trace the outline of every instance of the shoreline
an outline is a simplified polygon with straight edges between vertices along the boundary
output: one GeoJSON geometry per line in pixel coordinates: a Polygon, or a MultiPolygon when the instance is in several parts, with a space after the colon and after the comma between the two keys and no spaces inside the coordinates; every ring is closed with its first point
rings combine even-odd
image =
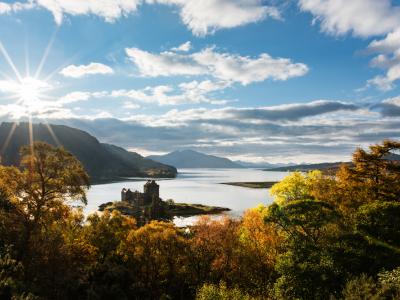
{"type": "Polygon", "coordinates": [[[234,186],[247,188],[256,189],[268,189],[270,188],[275,184],[279,182],[224,182],[219,184],[234,186]]]}
{"type": "MultiPolygon", "coordinates": [[[[168,203],[165,201],[161,201],[165,206],[165,218],[184,217],[188,217],[204,215],[218,215],[232,210],[230,208],[215,206],[209,206],[201,204],[175,203],[168,203]]],[[[121,214],[134,217],[136,214],[136,210],[134,206],[129,203],[125,201],[117,201],[113,202],[109,202],[101,204],[98,209],[99,212],[109,211],[111,212],[115,210],[120,212],[121,214]]]]}

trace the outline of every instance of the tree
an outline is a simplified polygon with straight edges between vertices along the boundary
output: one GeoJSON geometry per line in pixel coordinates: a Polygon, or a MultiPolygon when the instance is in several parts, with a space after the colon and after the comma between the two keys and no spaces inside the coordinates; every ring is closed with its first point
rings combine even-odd
{"type": "Polygon", "coordinates": [[[187,241],[183,232],[170,223],[154,221],[153,222],[130,232],[126,240],[121,243],[118,252],[123,261],[130,270],[132,282],[131,291],[138,299],[150,299],[179,298],[187,292],[187,282],[188,278],[187,273],[187,241]]]}
{"type": "Polygon", "coordinates": [[[239,242],[237,254],[239,260],[235,284],[241,289],[252,295],[268,295],[271,288],[271,282],[275,281],[276,276],[275,265],[279,255],[283,251],[282,247],[284,239],[284,235],[278,230],[274,224],[264,222],[264,218],[268,211],[267,207],[263,206],[258,206],[257,208],[251,209],[245,212],[242,219],[239,230],[239,242]]]}
{"type": "Polygon", "coordinates": [[[273,186],[270,191],[270,194],[275,197],[275,202],[279,204],[285,204],[291,201],[313,199],[315,199],[316,193],[314,192],[318,191],[317,187],[322,187],[322,183],[327,180],[320,171],[316,170],[304,174],[300,172],[294,172],[287,176],[280,182],[274,185],[273,186]]]}
{"type": "Polygon", "coordinates": [[[205,281],[210,281],[216,283],[223,281],[229,285],[233,282],[238,281],[239,260],[240,252],[239,229],[240,222],[227,217],[220,220],[213,220],[208,217],[202,217],[192,228],[193,237],[190,240],[190,249],[189,266],[193,273],[194,280],[197,284],[201,284],[205,281]]]}
{"type": "Polygon", "coordinates": [[[340,216],[330,204],[321,201],[307,200],[290,201],[284,205],[273,204],[268,208],[268,212],[265,218],[265,222],[275,224],[286,236],[283,247],[285,250],[279,257],[275,266],[276,270],[280,276],[275,284],[275,296],[280,299],[326,299],[340,287],[341,278],[340,270],[336,267],[334,257],[332,256],[328,245],[334,240],[337,234],[337,229],[340,222],[340,216]]]}
{"type": "Polygon", "coordinates": [[[203,285],[198,291],[196,296],[196,300],[207,300],[211,299],[216,300],[249,300],[256,299],[251,297],[247,294],[242,292],[240,289],[236,288],[229,289],[222,281],[219,285],[207,284],[203,285]]]}
{"type": "Polygon", "coordinates": [[[384,202],[376,201],[370,204],[367,204],[359,208],[356,217],[356,230],[364,235],[368,239],[373,242],[391,249],[400,253],[400,203],[392,202],[384,202]]]}
{"type": "Polygon", "coordinates": [[[384,271],[379,273],[377,280],[364,274],[358,277],[353,278],[347,282],[345,287],[343,290],[343,298],[346,300],[382,300],[386,299],[391,300],[400,299],[400,267],[391,271],[384,271]]]}
{"type": "Polygon", "coordinates": [[[289,238],[296,239],[298,238],[305,239],[315,244],[319,243],[320,239],[323,238],[323,233],[330,229],[329,226],[333,224],[337,224],[340,220],[340,216],[332,205],[322,201],[306,200],[301,200],[299,201],[293,201],[285,205],[280,206],[275,203],[270,206],[264,220],[268,223],[273,223],[277,225],[286,232],[289,238]]]}
{"type": "Polygon", "coordinates": [[[31,223],[40,223],[43,217],[48,213],[52,214],[61,213],[63,209],[59,210],[61,205],[71,200],[78,200],[86,204],[86,191],[89,187],[89,178],[82,165],[73,155],[61,148],[55,148],[45,143],[40,142],[36,142],[30,147],[23,147],[21,150],[21,160],[20,169],[13,167],[0,167],[0,188],[13,195],[14,200],[18,201],[20,208],[20,212],[25,214],[27,220],[31,220],[31,223]]]}
{"type": "Polygon", "coordinates": [[[374,145],[369,147],[369,151],[359,148],[354,152],[353,157],[352,165],[343,165],[336,175],[338,183],[338,188],[341,192],[343,203],[340,204],[350,210],[369,202],[377,200],[382,201],[400,201],[400,161],[392,159],[393,152],[400,151],[400,143],[394,141],[386,140],[381,144],[374,145]]]}
{"type": "Polygon", "coordinates": [[[5,244],[11,249],[14,259],[23,266],[22,279],[25,283],[25,290],[34,294],[49,298],[67,298],[75,293],[79,285],[77,281],[86,262],[91,261],[91,247],[77,238],[83,222],[83,215],[67,205],[76,199],[86,204],[86,191],[89,186],[89,178],[80,162],[69,153],[61,148],[56,148],[44,143],[38,142],[29,147],[21,148],[21,162],[19,168],[0,166],[0,213],[1,221],[4,227],[0,226],[5,244]]]}

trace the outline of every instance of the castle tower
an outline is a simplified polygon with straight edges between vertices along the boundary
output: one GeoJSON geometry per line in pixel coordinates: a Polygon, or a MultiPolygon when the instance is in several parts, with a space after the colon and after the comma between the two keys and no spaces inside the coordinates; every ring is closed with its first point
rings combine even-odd
{"type": "Polygon", "coordinates": [[[126,193],[127,191],[124,187],[121,192],[121,201],[126,201],[127,200],[126,197],[126,193]]]}
{"type": "Polygon", "coordinates": [[[156,180],[148,180],[146,184],[144,186],[144,191],[145,197],[147,204],[149,204],[151,203],[153,199],[159,199],[159,185],[154,181],[156,180]]]}

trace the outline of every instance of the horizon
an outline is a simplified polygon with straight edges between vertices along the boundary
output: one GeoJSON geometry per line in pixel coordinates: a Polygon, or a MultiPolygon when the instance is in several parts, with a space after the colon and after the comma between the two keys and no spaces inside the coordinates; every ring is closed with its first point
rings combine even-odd
{"type": "Polygon", "coordinates": [[[26,121],[65,125],[87,131],[103,142],[111,143],[147,156],[187,149],[240,161],[262,163],[313,163],[347,161],[356,147],[366,147],[386,139],[400,139],[400,1],[396,0],[354,0],[351,5],[342,0],[263,1],[259,0],[212,0],[205,2],[170,0],[117,0],[105,5],[100,1],[52,0],[0,1],[0,122],[26,121]],[[219,15],[221,10],[227,12],[222,19],[219,15]]]}

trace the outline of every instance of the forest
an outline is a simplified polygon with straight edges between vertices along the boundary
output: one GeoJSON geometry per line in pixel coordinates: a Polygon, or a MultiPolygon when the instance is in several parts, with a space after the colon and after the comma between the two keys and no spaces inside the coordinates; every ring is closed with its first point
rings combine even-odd
{"type": "Polygon", "coordinates": [[[19,168],[0,166],[0,299],[247,299],[400,299],[400,162],[389,159],[390,154],[400,151],[400,142],[386,140],[367,149],[354,149],[352,164],[342,165],[334,175],[312,170],[307,173],[293,172],[269,190],[276,200],[270,205],[261,205],[245,212],[241,218],[225,218],[216,222],[204,216],[191,228],[177,228],[171,223],[155,221],[141,227],[137,226],[135,220],[115,212],[89,215],[86,219],[75,203],[78,199],[84,206],[90,179],[80,162],[66,150],[38,142],[21,150],[22,161],[19,168]]]}

